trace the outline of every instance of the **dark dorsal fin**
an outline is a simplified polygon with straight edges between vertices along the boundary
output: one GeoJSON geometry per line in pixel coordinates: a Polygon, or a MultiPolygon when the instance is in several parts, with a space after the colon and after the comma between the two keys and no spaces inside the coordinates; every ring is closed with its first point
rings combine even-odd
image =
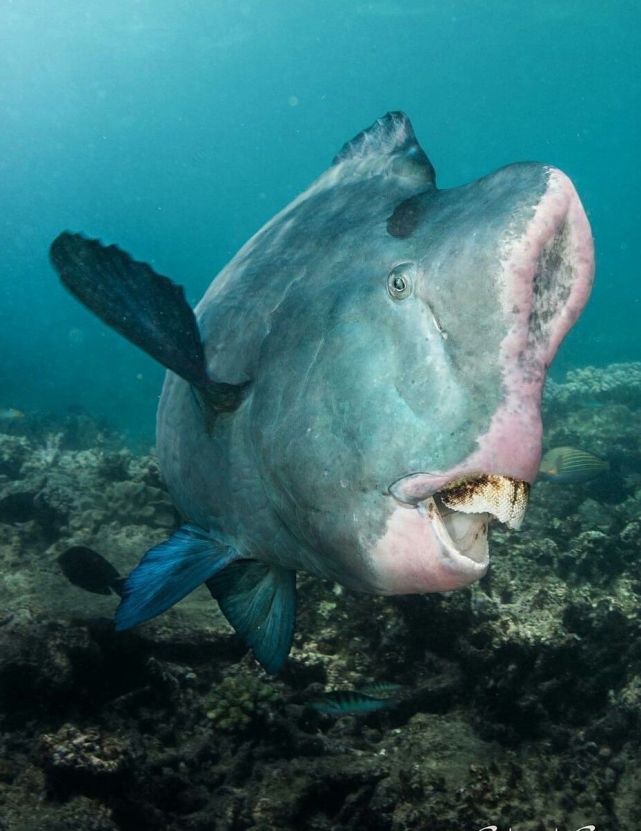
{"type": "Polygon", "coordinates": [[[400,175],[420,178],[424,187],[435,186],[435,171],[430,161],[418,142],[409,118],[401,111],[387,113],[344,145],[333,161],[334,166],[349,161],[374,163],[387,158],[394,171],[400,175]]]}
{"type": "Polygon", "coordinates": [[[185,298],[183,289],[168,278],[157,274],[147,264],[135,260],[115,245],[105,246],[98,241],[85,238],[81,235],[64,232],[51,244],[50,255],[53,265],[67,289],[102,320],[165,366],[189,382],[214,411],[227,411],[235,409],[242,399],[244,387],[212,381],[207,374],[204,352],[196,319],[185,298]]]}

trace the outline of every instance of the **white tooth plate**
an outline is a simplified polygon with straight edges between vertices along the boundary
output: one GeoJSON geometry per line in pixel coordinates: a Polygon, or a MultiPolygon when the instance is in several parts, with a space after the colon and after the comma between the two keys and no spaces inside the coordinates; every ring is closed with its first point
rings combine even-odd
{"type": "Polygon", "coordinates": [[[432,524],[436,535],[444,549],[452,556],[457,557],[463,556],[477,563],[485,563],[489,556],[489,549],[487,528],[492,518],[490,514],[486,513],[473,514],[460,512],[455,510],[442,517],[434,498],[430,498],[420,507],[432,524]]]}
{"type": "Polygon", "coordinates": [[[526,483],[497,475],[489,475],[478,481],[462,482],[438,493],[443,504],[452,510],[466,514],[490,514],[510,528],[518,529],[522,523],[527,506],[528,494],[528,487],[526,483]]]}

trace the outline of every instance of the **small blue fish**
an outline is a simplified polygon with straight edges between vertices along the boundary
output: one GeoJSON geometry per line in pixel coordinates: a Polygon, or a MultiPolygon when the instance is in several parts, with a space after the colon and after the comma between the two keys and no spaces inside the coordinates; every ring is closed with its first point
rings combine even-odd
{"type": "Polygon", "coordinates": [[[365,714],[396,706],[396,700],[388,697],[384,698],[379,698],[357,691],[348,690],[328,693],[310,702],[308,706],[319,713],[338,716],[356,714],[365,714]]]}
{"type": "Polygon", "coordinates": [[[396,698],[404,689],[402,685],[394,682],[377,681],[359,684],[356,691],[373,697],[389,699],[390,698],[396,698]]]}
{"type": "Polygon", "coordinates": [[[567,446],[552,448],[545,453],[540,463],[539,478],[563,484],[575,484],[587,482],[608,470],[610,466],[608,462],[587,451],[567,446]]]}

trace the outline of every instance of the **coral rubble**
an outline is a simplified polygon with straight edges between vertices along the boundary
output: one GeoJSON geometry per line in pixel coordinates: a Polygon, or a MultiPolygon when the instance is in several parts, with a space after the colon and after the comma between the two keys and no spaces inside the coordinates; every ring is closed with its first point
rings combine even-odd
{"type": "Polygon", "coordinates": [[[610,472],[585,484],[536,483],[524,528],[518,533],[494,530],[491,570],[479,585],[448,595],[390,598],[362,596],[301,576],[298,634],[287,667],[277,680],[263,674],[202,590],[139,630],[116,635],[110,621],[118,598],[89,594],[67,583],[55,561],[71,545],[87,545],[108,557],[122,574],[180,521],[163,488],[152,455],[138,455],[85,422],[81,431],[64,429],[50,419],[38,430],[27,422],[0,440],[0,831],[146,831],[287,831],[291,829],[399,831],[473,831],[487,825],[531,831],[594,825],[599,829],[634,828],[641,789],[637,775],[641,703],[641,542],[641,364],[571,371],[566,383],[551,385],[545,397],[546,446],[575,445],[603,456],[611,462],[610,472]],[[307,704],[327,690],[353,689],[373,680],[403,684],[401,704],[376,713],[335,717],[316,712],[307,704]]]}

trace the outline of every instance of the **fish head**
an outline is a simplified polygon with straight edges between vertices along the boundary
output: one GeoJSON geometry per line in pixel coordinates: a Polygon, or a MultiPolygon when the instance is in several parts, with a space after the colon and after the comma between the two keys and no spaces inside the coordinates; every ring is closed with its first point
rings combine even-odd
{"type": "Polygon", "coordinates": [[[417,593],[455,589],[482,577],[489,564],[488,525],[495,519],[518,528],[526,508],[529,485],[536,479],[541,453],[540,402],[546,371],[559,345],[587,301],[593,274],[593,247],[588,221],[570,179],[554,167],[532,163],[511,165],[461,188],[437,190],[433,170],[405,118],[392,123],[383,120],[346,147],[335,166],[270,229],[288,249],[292,278],[271,318],[252,404],[260,474],[274,506],[291,532],[312,552],[303,566],[354,588],[381,593],[417,593]]]}

